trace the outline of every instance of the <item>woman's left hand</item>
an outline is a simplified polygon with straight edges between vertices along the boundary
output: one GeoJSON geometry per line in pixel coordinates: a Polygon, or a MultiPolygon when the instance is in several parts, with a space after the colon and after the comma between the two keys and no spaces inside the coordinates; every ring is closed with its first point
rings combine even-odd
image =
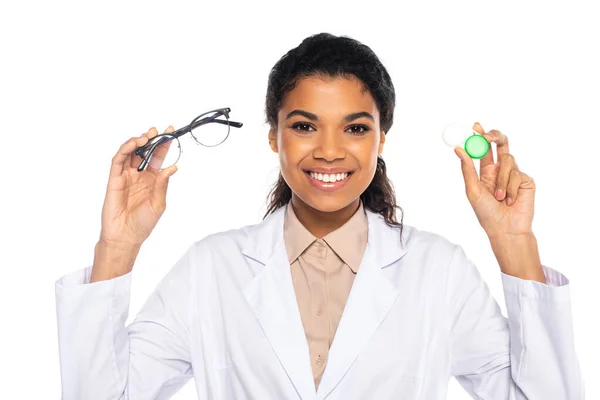
{"type": "Polygon", "coordinates": [[[480,176],[478,176],[473,161],[462,147],[455,147],[455,153],[460,157],[467,197],[481,225],[491,240],[526,236],[532,234],[532,223],[534,211],[535,183],[531,177],[519,170],[514,156],[509,153],[509,144],[507,136],[496,130],[491,130],[486,134],[479,123],[475,123],[473,129],[484,136],[488,141],[496,143],[498,161],[495,162],[491,146],[486,155],[480,161],[480,176]]]}

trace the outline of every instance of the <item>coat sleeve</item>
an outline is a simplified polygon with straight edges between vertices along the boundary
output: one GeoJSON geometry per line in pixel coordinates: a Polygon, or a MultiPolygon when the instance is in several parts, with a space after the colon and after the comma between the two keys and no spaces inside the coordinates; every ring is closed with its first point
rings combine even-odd
{"type": "Polygon", "coordinates": [[[492,298],[488,286],[482,279],[476,267],[466,256],[462,247],[456,246],[448,272],[448,297],[451,339],[450,348],[452,374],[473,399],[508,400],[578,400],[584,398],[583,382],[574,348],[574,343],[569,286],[568,281],[562,274],[548,267],[543,267],[547,284],[518,278],[501,273],[508,318],[504,317],[497,302],[492,298]]]}
{"type": "Polygon", "coordinates": [[[191,247],[161,281],[130,325],[125,326],[129,310],[131,273],[109,280],[90,283],[91,266],[60,278],[55,284],[59,347],[63,400],[100,399],[104,400],[155,399],[168,399],[184,385],[192,376],[190,356],[189,330],[191,289],[189,275],[192,252],[191,247]]]}

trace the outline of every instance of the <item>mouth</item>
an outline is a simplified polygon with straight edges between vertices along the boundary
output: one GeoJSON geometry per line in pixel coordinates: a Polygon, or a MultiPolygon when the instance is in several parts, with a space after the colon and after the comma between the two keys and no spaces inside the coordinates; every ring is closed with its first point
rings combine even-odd
{"type": "Polygon", "coordinates": [[[334,191],[339,189],[344,186],[353,174],[353,171],[342,171],[334,173],[325,173],[314,171],[308,170],[304,170],[304,172],[313,186],[321,190],[328,191],[334,191]]]}

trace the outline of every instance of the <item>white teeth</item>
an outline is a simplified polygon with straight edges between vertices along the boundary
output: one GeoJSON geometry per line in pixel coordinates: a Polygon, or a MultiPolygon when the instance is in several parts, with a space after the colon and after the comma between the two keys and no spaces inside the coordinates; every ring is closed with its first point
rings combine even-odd
{"type": "Polygon", "coordinates": [[[309,173],[311,177],[317,180],[322,181],[327,183],[331,182],[340,181],[345,179],[348,177],[348,173],[328,174],[317,173],[310,171],[309,173]]]}

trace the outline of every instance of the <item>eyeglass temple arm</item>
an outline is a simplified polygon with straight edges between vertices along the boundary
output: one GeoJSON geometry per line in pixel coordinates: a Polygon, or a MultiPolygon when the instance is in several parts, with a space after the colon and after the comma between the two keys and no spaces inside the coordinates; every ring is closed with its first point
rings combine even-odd
{"type": "Polygon", "coordinates": [[[138,172],[142,172],[145,169],[148,162],[145,158],[142,158],[142,160],[140,164],[137,169],[138,172]]]}
{"type": "Polygon", "coordinates": [[[209,122],[215,122],[223,124],[228,124],[233,127],[237,128],[241,128],[243,125],[243,123],[239,122],[223,120],[216,119],[209,122]]]}
{"type": "Polygon", "coordinates": [[[227,124],[233,127],[237,128],[241,128],[244,124],[240,122],[231,121],[216,119],[206,121],[206,120],[195,121],[197,122],[189,129],[194,129],[202,125],[209,123],[213,123],[213,122],[222,124],[227,125],[227,124]]]}

